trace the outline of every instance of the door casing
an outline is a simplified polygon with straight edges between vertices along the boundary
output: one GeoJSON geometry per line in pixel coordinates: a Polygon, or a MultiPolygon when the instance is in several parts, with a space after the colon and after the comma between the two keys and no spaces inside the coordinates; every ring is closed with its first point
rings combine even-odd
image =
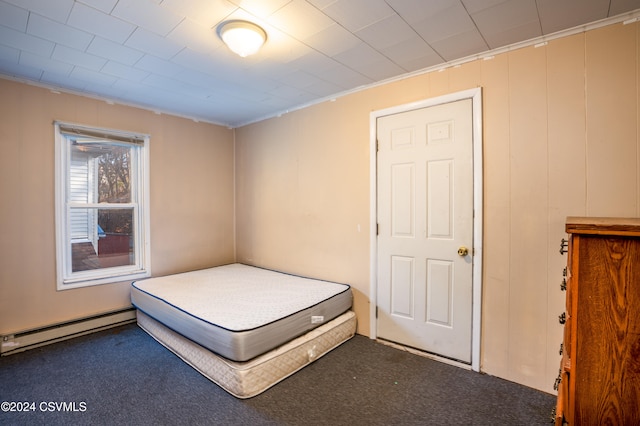
{"type": "Polygon", "coordinates": [[[371,112],[370,117],[370,339],[377,339],[377,323],[376,319],[377,295],[377,191],[377,119],[383,116],[400,113],[464,99],[472,99],[473,169],[473,266],[472,278],[473,282],[472,299],[472,341],[471,370],[480,371],[481,314],[483,239],[482,227],[483,221],[482,215],[483,209],[483,172],[482,161],[483,157],[482,142],[482,88],[475,88],[371,112]]]}

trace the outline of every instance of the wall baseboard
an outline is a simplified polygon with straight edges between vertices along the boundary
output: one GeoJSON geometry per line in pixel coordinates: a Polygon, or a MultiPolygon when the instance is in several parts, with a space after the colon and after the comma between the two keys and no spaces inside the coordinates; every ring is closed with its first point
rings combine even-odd
{"type": "Polygon", "coordinates": [[[17,353],[49,344],[103,330],[122,325],[131,323],[136,321],[136,309],[132,307],[126,309],[110,312],[103,314],[41,328],[13,334],[4,335],[0,336],[0,355],[4,356],[17,353]]]}

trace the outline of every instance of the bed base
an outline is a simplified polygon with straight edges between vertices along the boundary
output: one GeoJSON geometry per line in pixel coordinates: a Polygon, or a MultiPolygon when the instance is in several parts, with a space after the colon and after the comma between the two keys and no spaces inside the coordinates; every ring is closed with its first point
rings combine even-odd
{"type": "Polygon", "coordinates": [[[243,362],[232,361],[216,354],[170,329],[138,309],[137,314],[138,325],[156,340],[210,380],[232,395],[241,399],[250,398],[263,392],[314,361],[354,336],[356,328],[356,318],[353,311],[349,311],[330,321],[270,351],[251,360],[243,362]]]}

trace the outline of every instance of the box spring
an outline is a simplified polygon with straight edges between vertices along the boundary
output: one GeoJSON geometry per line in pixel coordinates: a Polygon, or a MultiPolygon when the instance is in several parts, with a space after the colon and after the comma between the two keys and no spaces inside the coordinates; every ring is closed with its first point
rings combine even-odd
{"type": "Polygon", "coordinates": [[[228,392],[238,398],[248,398],[258,395],[354,336],[356,327],[356,318],[353,312],[349,311],[326,323],[292,340],[277,348],[246,362],[231,361],[212,352],[160,323],[142,312],[138,311],[138,323],[141,328],[195,369],[228,392]]]}

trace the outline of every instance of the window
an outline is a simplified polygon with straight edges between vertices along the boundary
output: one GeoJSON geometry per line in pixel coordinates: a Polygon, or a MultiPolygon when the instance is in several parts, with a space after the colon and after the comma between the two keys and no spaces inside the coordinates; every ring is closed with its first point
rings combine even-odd
{"type": "Polygon", "coordinates": [[[60,290],[140,278],[150,275],[149,241],[148,162],[148,135],[93,128],[55,121],[56,163],[56,231],[57,287],[60,290]]]}

